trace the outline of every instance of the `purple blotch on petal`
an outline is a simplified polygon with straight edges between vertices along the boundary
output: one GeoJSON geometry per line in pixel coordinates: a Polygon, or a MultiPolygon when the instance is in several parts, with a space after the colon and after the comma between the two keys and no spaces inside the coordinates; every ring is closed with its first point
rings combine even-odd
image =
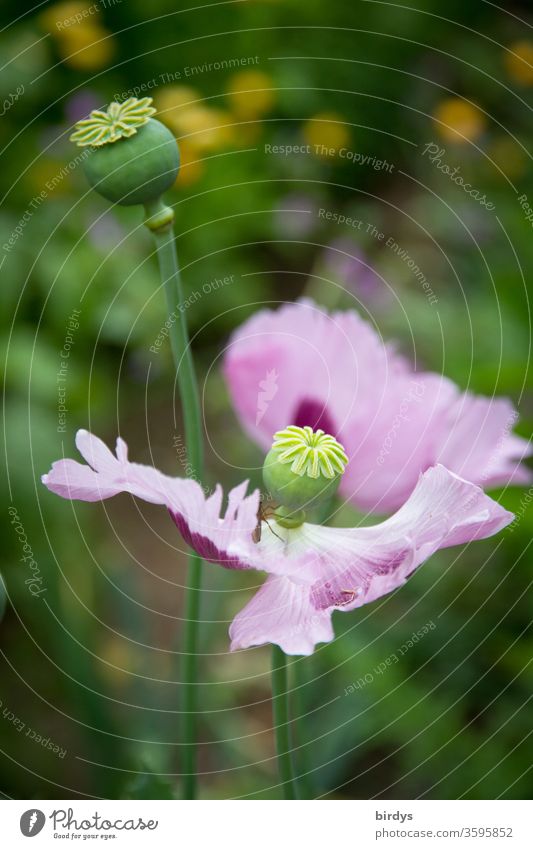
{"type": "Polygon", "coordinates": [[[326,406],[323,402],[310,398],[304,398],[297,407],[290,424],[300,427],[309,426],[315,430],[320,428],[326,433],[336,438],[337,437],[336,428],[328,411],[326,406]]]}
{"type": "Polygon", "coordinates": [[[191,532],[188,524],[185,518],[182,514],[169,510],[169,514],[176,525],[185,542],[206,561],[218,564],[229,569],[244,570],[252,568],[247,564],[236,557],[231,557],[221,550],[208,538],[198,533],[191,532]]]}

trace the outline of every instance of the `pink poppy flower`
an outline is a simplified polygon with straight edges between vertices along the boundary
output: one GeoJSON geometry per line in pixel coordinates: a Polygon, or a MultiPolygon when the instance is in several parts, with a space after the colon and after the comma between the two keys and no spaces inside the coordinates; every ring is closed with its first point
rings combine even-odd
{"type": "Polygon", "coordinates": [[[509,399],[487,398],[461,391],[453,382],[435,373],[415,371],[405,358],[383,342],[375,330],[354,311],[327,313],[308,300],[260,312],[243,324],[231,338],[225,358],[224,371],[232,402],[246,434],[262,448],[269,448],[272,434],[288,423],[322,429],[343,443],[350,461],[341,483],[340,494],[360,509],[385,514],[401,506],[416,486],[420,473],[439,463],[467,480],[485,487],[529,482],[532,473],[519,463],[531,453],[529,443],[511,432],[518,417],[509,399]]]}
{"type": "Polygon", "coordinates": [[[76,445],[89,466],[67,459],[56,462],[42,480],[48,489],[64,498],[96,502],[123,492],[166,507],[185,541],[206,560],[231,569],[255,569],[269,573],[265,583],[235,618],[230,628],[231,650],[276,642],[287,654],[311,654],[316,644],[333,640],[332,615],[334,610],[350,611],[397,589],[435,550],[491,536],[513,520],[513,516],[478,488],[439,465],[422,474],[405,504],[389,519],[372,527],[332,528],[307,523],[288,529],[275,522],[264,525],[260,542],[253,541],[260,495],[257,490],[248,495],[246,481],[229,492],[225,509],[220,485],[208,498],[194,480],[169,477],[153,468],[128,461],[126,444],[119,437],[115,456],[102,441],[83,430],[77,433],[76,445]]]}

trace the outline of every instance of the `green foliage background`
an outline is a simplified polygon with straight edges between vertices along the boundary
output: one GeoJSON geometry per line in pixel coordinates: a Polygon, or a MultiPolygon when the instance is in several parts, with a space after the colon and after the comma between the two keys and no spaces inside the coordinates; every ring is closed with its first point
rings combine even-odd
{"type": "MultiPolygon", "coordinates": [[[[221,355],[231,330],[262,304],[312,294],[320,303],[361,309],[419,365],[444,372],[466,389],[511,397],[521,412],[519,432],[529,437],[533,415],[529,374],[532,231],[517,198],[524,193],[533,199],[531,88],[508,73],[508,47],[528,37],[529,5],[513,2],[502,12],[492,4],[425,0],[417,10],[395,3],[335,0],[223,2],[184,11],[168,0],[124,0],[99,6],[97,18],[112,40],[114,54],[95,68],[79,68],[61,53],[61,38],[42,18],[59,6],[47,3],[20,17],[19,3],[2,3],[0,95],[6,99],[22,84],[25,92],[0,118],[3,244],[29,209],[33,211],[14,247],[0,256],[0,294],[4,372],[3,586],[0,582],[0,708],[1,790],[7,797],[165,798],[179,794],[179,630],[185,564],[175,530],[165,512],[123,497],[100,505],[70,504],[47,493],[39,479],[55,458],[74,455],[74,433],[85,426],[112,442],[120,430],[134,458],[182,474],[174,445],[181,426],[168,347],[149,353],[166,315],[150,240],[137,209],[113,209],[86,188],[81,169],[73,167],[35,210],[30,203],[75,156],[67,138],[82,95],[99,103],[163,74],[233,57],[259,56],[256,68],[269,76],[275,95],[271,108],[219,148],[206,154],[203,174],[168,193],[178,215],[178,247],[188,296],[213,280],[234,274],[234,282],[194,301],[188,310],[209,438],[207,484],[234,485],[248,468],[255,483],[261,456],[240,432],[220,374],[221,355]],[[308,204],[360,218],[392,236],[424,270],[439,301],[432,307],[404,262],[364,231],[350,237],[384,281],[365,288],[361,276],[344,280],[327,267],[325,246],[348,231],[314,214],[305,235],[293,237],[280,210],[297,194],[308,204]],[[341,116],[353,150],[393,163],[392,173],[333,158],[267,155],[264,144],[303,144],[308,120],[324,112],[341,116]],[[457,94],[484,112],[483,127],[471,142],[445,139],[433,117],[440,103],[457,94]],[[422,151],[428,142],[440,143],[449,162],[496,205],[491,214],[432,165],[422,151]],[[57,371],[71,310],[81,309],[68,369],[66,433],[58,432],[57,371]],[[34,599],[8,509],[15,505],[47,591],[34,599]],[[67,751],[62,758],[27,733],[29,728],[67,751]]],[[[526,798],[531,793],[530,710],[532,640],[528,596],[533,509],[519,488],[500,493],[503,505],[521,513],[517,527],[481,544],[437,554],[402,591],[348,616],[335,615],[337,639],[307,660],[294,659],[294,711],[299,715],[296,760],[312,795],[364,798],[526,798]],[[429,622],[436,626],[394,665],[365,686],[344,694],[429,622]]],[[[227,626],[258,578],[205,568],[200,697],[202,794],[212,798],[278,796],[270,717],[268,649],[228,654],[227,626]]],[[[232,69],[200,72],[189,80],[209,106],[227,110],[232,69]]]]}

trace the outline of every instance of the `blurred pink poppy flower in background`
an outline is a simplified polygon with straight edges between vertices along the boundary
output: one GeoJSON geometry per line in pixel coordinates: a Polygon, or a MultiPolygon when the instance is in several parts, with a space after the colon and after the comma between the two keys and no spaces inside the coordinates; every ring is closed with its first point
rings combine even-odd
{"type": "Polygon", "coordinates": [[[410,497],[394,516],[372,527],[339,529],[306,523],[290,530],[274,522],[275,533],[266,525],[258,543],[253,540],[259,504],[258,489],[248,495],[246,481],[229,492],[224,510],[222,489],[219,485],[207,499],[201,486],[193,480],[168,477],[152,467],[128,462],[126,442],[118,438],[115,457],[101,440],[82,430],[77,433],[76,445],[89,466],[69,459],[58,460],[41,480],[49,490],[64,498],[96,502],[123,492],[166,507],[185,541],[205,559],[231,569],[254,569],[268,572],[267,580],[230,624],[231,650],[275,642],[288,654],[309,655],[317,643],[331,641],[334,636],[331,619],[334,610],[350,611],[397,589],[435,550],[491,536],[511,522],[514,517],[478,488],[439,465],[421,475],[410,497]]]}
{"type": "Polygon", "coordinates": [[[228,345],[223,368],[233,406],[247,435],[263,449],[268,450],[274,433],[288,424],[321,428],[341,441],[350,460],[341,482],[340,494],[364,511],[387,513],[400,507],[412,493],[420,474],[439,463],[467,480],[485,487],[530,482],[532,473],[520,462],[531,453],[529,442],[512,432],[518,416],[509,399],[484,397],[461,391],[452,381],[436,373],[415,371],[408,360],[382,341],[375,329],[354,311],[327,313],[308,299],[257,313],[234,333],[228,345]],[[269,400],[261,396],[261,384],[271,375],[276,374],[276,390],[269,400]]]}
{"type": "Polygon", "coordinates": [[[325,249],[320,259],[320,263],[324,266],[325,273],[366,302],[376,304],[386,301],[389,295],[386,285],[369,263],[368,259],[354,240],[348,237],[339,237],[331,242],[325,249]]]}

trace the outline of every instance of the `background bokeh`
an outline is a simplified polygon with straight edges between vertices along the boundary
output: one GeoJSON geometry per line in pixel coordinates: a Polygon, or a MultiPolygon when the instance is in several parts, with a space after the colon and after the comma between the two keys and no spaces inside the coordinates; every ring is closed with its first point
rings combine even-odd
{"type": "MultiPolygon", "coordinates": [[[[2,0],[0,50],[2,181],[0,283],[5,399],[0,658],[0,789],[7,797],[165,798],[179,796],[179,636],[185,556],[166,512],[123,496],[101,505],[69,504],[44,490],[39,477],[58,456],[74,456],[74,433],[86,426],[112,443],[119,430],[135,459],[184,475],[180,416],[168,343],[151,352],[166,316],[152,245],[138,208],[114,209],[88,189],[68,136],[75,121],[117,96],[149,95],[180,142],[184,166],[168,200],[175,206],[180,257],[208,437],[207,483],[235,484],[246,474],[257,484],[261,455],[240,432],[220,373],[221,357],[231,330],[259,307],[308,294],[327,307],[359,309],[421,367],[443,371],[466,389],[511,397],[520,411],[519,433],[530,436],[533,411],[528,385],[533,234],[527,204],[533,205],[532,117],[533,49],[529,4],[425,0],[415,8],[375,0],[233,0],[181,10],[173,0],[115,0],[37,4],[31,13],[12,0],[2,0]],[[320,209],[364,222],[360,228],[327,220],[320,209]],[[64,340],[69,344],[68,371],[58,382],[64,340]],[[281,153],[286,145],[310,145],[311,153],[281,153]],[[473,187],[470,195],[454,179],[459,173],[473,187]],[[433,294],[430,298],[413,266],[418,266],[433,294]],[[316,155],[315,144],[334,151],[316,155]]],[[[352,614],[334,617],[337,639],[310,658],[291,662],[294,713],[298,715],[296,762],[309,795],[350,798],[527,798],[531,791],[531,721],[530,540],[533,528],[533,490],[510,489],[495,496],[520,519],[497,539],[437,554],[401,592],[352,614]],[[428,632],[382,675],[373,671],[424,627],[428,632]]],[[[248,597],[255,579],[207,566],[202,614],[200,705],[202,795],[211,798],[278,798],[271,726],[268,648],[228,654],[227,624],[248,597]]]]}

